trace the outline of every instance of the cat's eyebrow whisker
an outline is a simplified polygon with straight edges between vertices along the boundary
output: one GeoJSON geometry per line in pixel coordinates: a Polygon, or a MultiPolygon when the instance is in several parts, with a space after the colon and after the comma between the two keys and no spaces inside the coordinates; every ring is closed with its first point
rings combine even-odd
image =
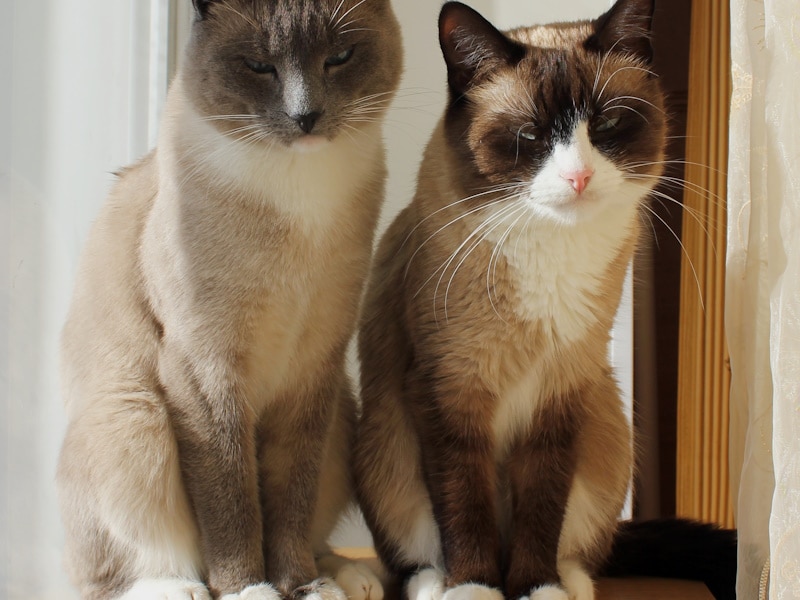
{"type": "Polygon", "coordinates": [[[377,30],[370,28],[353,28],[355,29],[351,29],[340,31],[339,34],[342,35],[355,32],[364,31],[376,32],[377,30]]]}
{"type": "Polygon", "coordinates": [[[603,56],[597,70],[595,80],[592,91],[593,96],[597,88],[602,71],[608,59],[612,54],[617,45],[623,41],[623,38],[617,39],[611,47],[603,56]]]}
{"type": "Polygon", "coordinates": [[[243,20],[257,30],[260,31],[261,27],[251,18],[245,15],[241,12],[230,6],[226,0],[225,2],[220,2],[217,4],[221,7],[226,9],[242,18],[243,20]]]}
{"type": "Polygon", "coordinates": [[[631,70],[636,70],[646,72],[652,74],[652,72],[642,67],[634,66],[625,66],[617,69],[608,77],[605,83],[597,96],[597,101],[601,100],[606,88],[615,75],[624,71],[631,70]]]}
{"type": "Polygon", "coordinates": [[[642,98],[634,96],[617,96],[605,102],[602,106],[604,108],[610,104],[610,103],[622,100],[633,100],[641,102],[650,106],[662,114],[666,114],[664,110],[658,107],[654,104],[642,98]]]}
{"type": "Polygon", "coordinates": [[[604,108],[601,112],[602,113],[615,108],[620,108],[628,110],[640,116],[643,120],[649,124],[650,122],[642,113],[635,109],[629,106],[622,104],[618,104],[608,107],[604,108]]]}
{"type": "Polygon", "coordinates": [[[334,30],[339,27],[339,26],[346,17],[355,10],[368,0],[361,0],[353,6],[342,14],[333,25],[334,30]]]}
{"type": "Polygon", "coordinates": [[[686,257],[692,271],[698,292],[699,299],[702,311],[705,312],[705,307],[702,293],[702,289],[697,272],[689,254],[679,235],[676,234],[665,220],[656,212],[645,203],[643,202],[642,207],[659,220],[667,229],[676,240],[680,246],[685,257],[686,257]]]}
{"type": "Polygon", "coordinates": [[[338,14],[344,4],[345,0],[340,0],[338,4],[333,12],[329,21],[329,25],[332,25],[338,14]]]}

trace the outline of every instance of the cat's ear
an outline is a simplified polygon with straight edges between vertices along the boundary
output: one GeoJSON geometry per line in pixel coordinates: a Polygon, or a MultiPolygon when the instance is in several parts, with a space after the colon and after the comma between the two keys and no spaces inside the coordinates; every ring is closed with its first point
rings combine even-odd
{"type": "Polygon", "coordinates": [[[653,50],[651,42],[652,21],[654,9],[654,0],[618,0],[612,8],[593,22],[594,33],[586,41],[584,45],[589,50],[601,52],[619,52],[631,54],[650,63],[653,56],[653,50]]]}
{"type": "Polygon", "coordinates": [[[521,59],[524,54],[522,47],[507,38],[476,11],[459,2],[447,2],[441,9],[439,20],[439,30],[440,44],[447,67],[449,88],[456,99],[461,96],[484,77],[495,66],[505,63],[514,63],[521,59]]]}
{"type": "Polygon", "coordinates": [[[207,16],[210,5],[214,3],[214,0],[192,0],[195,10],[196,14],[199,19],[203,19],[207,16]]]}

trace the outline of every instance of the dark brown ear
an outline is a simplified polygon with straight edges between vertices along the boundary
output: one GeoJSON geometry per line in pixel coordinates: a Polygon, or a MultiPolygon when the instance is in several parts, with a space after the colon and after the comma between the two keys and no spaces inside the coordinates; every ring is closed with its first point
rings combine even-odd
{"type": "Polygon", "coordinates": [[[214,0],[192,0],[198,18],[202,19],[207,16],[210,5],[214,3],[214,0]]]}
{"type": "Polygon", "coordinates": [[[612,51],[631,54],[648,62],[652,62],[653,52],[651,41],[652,21],[654,10],[654,0],[618,0],[611,9],[593,22],[594,33],[584,44],[587,49],[599,52],[608,52],[612,51]]]}
{"type": "Polygon", "coordinates": [[[525,49],[507,38],[476,11],[459,2],[447,2],[442,8],[439,19],[439,32],[440,44],[448,72],[448,82],[453,98],[458,99],[491,71],[492,67],[505,63],[516,63],[523,57],[525,49]]]}

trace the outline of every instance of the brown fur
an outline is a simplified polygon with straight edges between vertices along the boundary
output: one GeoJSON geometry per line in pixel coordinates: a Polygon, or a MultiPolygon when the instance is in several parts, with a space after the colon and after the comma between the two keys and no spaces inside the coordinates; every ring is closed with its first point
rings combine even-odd
{"type": "MultiPolygon", "coordinates": [[[[250,585],[249,599],[273,598],[267,581],[283,595],[341,598],[341,591],[319,577],[315,559],[327,551],[326,539],[350,497],[348,467],[355,406],[344,364],[369,263],[386,175],[379,120],[400,79],[401,55],[398,27],[388,0],[371,0],[351,13],[370,29],[346,40],[360,40],[358,60],[371,69],[367,78],[344,66],[328,74],[331,90],[317,129],[329,145],[313,154],[293,153],[286,147],[299,136],[296,123],[280,111],[280,88],[225,53],[268,34],[273,9],[288,23],[287,4],[229,1],[196,2],[199,11],[185,68],[171,88],[158,149],[122,173],[93,228],[83,257],[63,340],[64,391],[69,420],[58,472],[69,574],[85,599],[114,598],[147,580],[176,580],[180,589],[168,598],[204,598],[209,593],[234,599],[250,585]],[[344,135],[334,115],[339,86],[349,86],[355,98],[380,93],[371,122],[356,122],[344,135]],[[232,141],[241,121],[217,116],[257,112],[268,102],[275,104],[266,138],[232,141]]],[[[351,9],[356,2],[327,0],[303,19],[351,9]]],[[[321,66],[325,55],[302,58],[321,66]]]]}
{"type": "MultiPolygon", "coordinates": [[[[562,585],[581,600],[586,597],[576,570],[593,572],[609,551],[631,472],[631,436],[607,356],[607,347],[627,268],[638,241],[638,213],[630,210],[604,253],[609,257],[576,298],[559,298],[555,312],[578,301],[588,315],[579,335],[572,335],[544,311],[532,319],[519,311],[527,302],[520,271],[493,242],[480,242],[474,236],[492,203],[504,195],[490,187],[528,179],[542,168],[549,140],[567,134],[558,118],[563,109],[598,95],[592,88],[597,72],[609,98],[634,94],[649,101],[634,106],[648,118],[649,131],[628,129],[618,134],[619,146],[605,150],[615,163],[647,162],[630,170],[637,176],[650,177],[637,202],[642,202],[660,172],[664,131],[661,95],[640,56],[610,50],[599,22],[514,30],[504,39],[452,2],[444,7],[440,23],[452,100],[425,153],[413,202],[396,219],[381,241],[370,280],[359,334],[363,403],[355,454],[358,495],[381,557],[395,574],[406,576],[430,565],[444,571],[446,591],[471,583],[502,589],[508,598],[525,597],[541,585],[562,585]],[[509,142],[509,133],[533,112],[538,116],[537,140],[509,142]],[[528,404],[506,415],[513,394],[530,394],[528,404]],[[484,32],[471,38],[463,21],[484,32]]],[[[529,242],[544,264],[558,264],[557,250],[536,241],[529,242]]],[[[643,13],[648,2],[622,1],[612,11],[636,5],[643,13]]],[[[543,266],[539,288],[555,285],[543,266]]],[[[525,230],[508,228],[512,244],[525,230]]],[[[531,255],[534,282],[539,264],[531,255]]]]}

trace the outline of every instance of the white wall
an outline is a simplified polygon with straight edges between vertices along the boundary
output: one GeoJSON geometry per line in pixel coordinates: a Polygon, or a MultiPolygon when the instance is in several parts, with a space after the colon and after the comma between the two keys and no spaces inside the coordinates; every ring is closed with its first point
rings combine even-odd
{"type": "Polygon", "coordinates": [[[0,305],[0,408],[3,412],[0,428],[0,509],[0,599],[69,599],[74,594],[66,589],[60,554],[61,536],[53,478],[64,425],[64,414],[58,390],[58,338],[71,292],[77,257],[89,227],[112,181],[112,172],[147,151],[159,105],[158,93],[150,96],[151,82],[161,67],[156,57],[165,51],[159,44],[150,47],[150,32],[163,28],[163,19],[155,19],[164,0],[4,0],[0,29],[0,104],[0,273],[3,283],[0,305]]]}

